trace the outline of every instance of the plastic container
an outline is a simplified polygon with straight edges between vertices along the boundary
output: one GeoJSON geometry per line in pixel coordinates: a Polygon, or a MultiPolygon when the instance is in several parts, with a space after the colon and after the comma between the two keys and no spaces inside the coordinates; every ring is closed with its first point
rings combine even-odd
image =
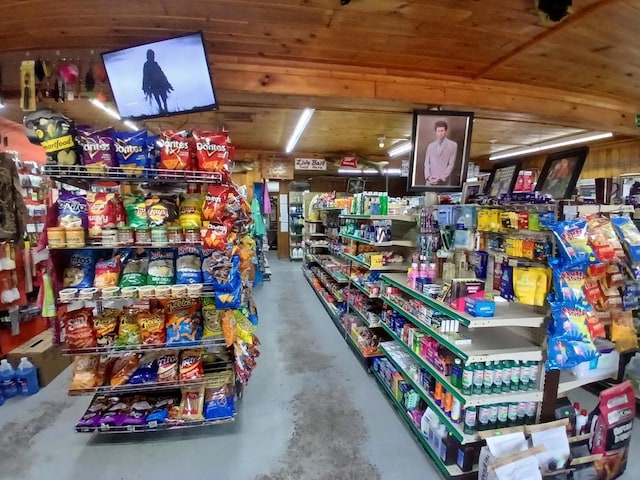
{"type": "Polygon", "coordinates": [[[200,229],[196,227],[197,228],[185,228],[184,233],[185,237],[184,240],[186,243],[193,244],[197,244],[201,243],[201,236],[200,229]]]}
{"type": "Polygon", "coordinates": [[[26,357],[21,357],[20,363],[16,371],[16,378],[20,395],[26,396],[36,394],[39,390],[39,386],[36,368],[26,357]]]}
{"type": "Polygon", "coordinates": [[[157,227],[151,229],[151,244],[155,246],[168,246],[169,243],[168,238],[168,232],[166,227],[157,227]]]}
{"type": "Polygon", "coordinates": [[[125,226],[118,229],[118,241],[119,245],[134,245],[134,231],[132,227],[125,226]]]}
{"type": "Polygon", "coordinates": [[[139,228],[135,230],[135,245],[151,245],[151,234],[149,228],[139,228]]]}
{"type": "Polygon", "coordinates": [[[72,248],[77,248],[86,246],[85,232],[84,228],[80,227],[75,227],[66,229],[66,243],[67,247],[72,248]]]}
{"type": "Polygon", "coordinates": [[[118,230],[114,228],[106,228],[102,230],[102,246],[118,246],[118,230]]]}
{"type": "Polygon", "coordinates": [[[168,227],[168,240],[170,244],[177,244],[184,243],[184,239],[183,228],[179,226],[168,227]]]}
{"type": "Polygon", "coordinates": [[[66,247],[66,233],[64,227],[48,227],[47,232],[48,244],[50,248],[62,248],[66,247]]]}
{"type": "Polygon", "coordinates": [[[7,399],[18,395],[18,387],[17,387],[15,371],[12,366],[6,359],[0,360],[0,389],[4,398],[7,399]]]}

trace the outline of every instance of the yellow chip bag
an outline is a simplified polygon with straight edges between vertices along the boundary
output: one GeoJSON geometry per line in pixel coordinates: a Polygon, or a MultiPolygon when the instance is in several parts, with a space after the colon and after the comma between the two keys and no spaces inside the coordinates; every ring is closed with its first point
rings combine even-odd
{"type": "Polygon", "coordinates": [[[200,228],[202,225],[202,204],[203,200],[201,195],[192,194],[181,195],[179,209],[179,223],[182,228],[200,228]]]}

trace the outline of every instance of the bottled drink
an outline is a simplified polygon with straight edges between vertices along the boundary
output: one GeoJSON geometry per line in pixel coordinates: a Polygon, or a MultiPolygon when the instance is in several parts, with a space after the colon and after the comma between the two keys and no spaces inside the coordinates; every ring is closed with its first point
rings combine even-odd
{"type": "Polygon", "coordinates": [[[484,379],[484,367],[482,363],[479,362],[474,364],[473,379],[473,384],[472,395],[478,395],[482,394],[483,383],[484,379]]]}
{"type": "Polygon", "coordinates": [[[465,395],[471,395],[473,388],[473,382],[474,370],[472,364],[464,364],[461,382],[462,392],[465,395]]]}
{"type": "Polygon", "coordinates": [[[494,369],[493,362],[486,362],[485,365],[483,377],[483,383],[482,394],[491,394],[493,386],[494,380],[494,374],[495,370],[494,369]]]}
{"type": "Polygon", "coordinates": [[[520,373],[521,369],[519,361],[513,361],[512,363],[511,376],[511,391],[515,391],[519,390],[520,377],[520,373]]]}

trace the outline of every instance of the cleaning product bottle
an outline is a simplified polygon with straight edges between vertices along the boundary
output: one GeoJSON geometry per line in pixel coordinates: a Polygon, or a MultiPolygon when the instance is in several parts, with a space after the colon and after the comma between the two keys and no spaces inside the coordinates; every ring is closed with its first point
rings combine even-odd
{"type": "Polygon", "coordinates": [[[480,361],[474,364],[473,378],[473,382],[472,395],[478,395],[482,394],[483,381],[484,375],[484,366],[480,361]]]}
{"type": "Polygon", "coordinates": [[[519,390],[520,379],[520,375],[521,371],[520,361],[511,361],[512,368],[511,369],[511,391],[515,391],[519,390]]]}
{"type": "Polygon", "coordinates": [[[13,368],[6,359],[0,360],[0,388],[5,399],[7,399],[16,396],[18,392],[15,376],[15,372],[13,368]]]}
{"type": "Polygon", "coordinates": [[[465,363],[463,370],[461,382],[462,392],[465,395],[471,395],[473,387],[473,379],[474,371],[473,364],[465,363]]]}
{"type": "Polygon", "coordinates": [[[501,361],[494,361],[494,373],[493,386],[492,391],[494,394],[501,393],[502,389],[502,385],[504,377],[504,370],[501,361]]]}
{"type": "Polygon", "coordinates": [[[501,366],[503,370],[502,387],[502,392],[509,392],[511,387],[511,383],[512,369],[511,361],[507,360],[503,361],[501,366]]]}
{"type": "Polygon", "coordinates": [[[24,396],[36,394],[39,390],[39,386],[36,368],[26,357],[22,357],[20,362],[16,371],[16,377],[19,393],[24,396]]]}
{"type": "Polygon", "coordinates": [[[521,365],[520,379],[519,390],[529,390],[530,372],[530,362],[524,360],[521,365]]]}
{"type": "Polygon", "coordinates": [[[587,426],[587,420],[588,418],[586,409],[582,409],[579,414],[576,418],[576,435],[581,435],[588,432],[586,432],[587,426]]]}
{"type": "Polygon", "coordinates": [[[494,374],[495,372],[493,362],[487,361],[485,365],[483,377],[483,383],[482,394],[491,394],[492,392],[494,380],[494,374]]]}
{"type": "Polygon", "coordinates": [[[538,382],[539,370],[539,362],[535,362],[533,361],[531,362],[530,363],[530,372],[529,385],[529,389],[533,389],[537,386],[538,382]]]}

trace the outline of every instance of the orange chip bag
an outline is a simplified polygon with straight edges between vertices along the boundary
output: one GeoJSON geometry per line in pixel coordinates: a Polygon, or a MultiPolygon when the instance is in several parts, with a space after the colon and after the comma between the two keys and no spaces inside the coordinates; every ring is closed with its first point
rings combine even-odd
{"type": "Polygon", "coordinates": [[[138,312],[134,310],[130,310],[128,311],[124,311],[120,314],[119,325],[119,332],[117,341],[117,345],[139,345],[141,342],[140,328],[137,319],[138,312]]]}
{"type": "Polygon", "coordinates": [[[143,346],[144,345],[161,345],[165,343],[166,336],[165,333],[165,321],[163,312],[158,313],[158,312],[153,313],[145,311],[142,311],[137,314],[137,321],[140,331],[143,346]]]}
{"type": "Polygon", "coordinates": [[[97,317],[93,319],[93,324],[98,346],[103,347],[114,345],[117,336],[118,326],[118,311],[114,309],[105,309],[102,317],[97,317]]]}
{"type": "Polygon", "coordinates": [[[206,171],[225,172],[229,171],[229,165],[230,157],[228,135],[223,132],[214,132],[195,130],[192,132],[195,142],[195,148],[198,165],[199,170],[206,171]]]}
{"type": "Polygon", "coordinates": [[[198,349],[193,349],[189,350],[182,351],[180,366],[180,381],[192,381],[197,380],[203,377],[204,373],[202,361],[202,352],[198,349]]]}
{"type": "Polygon", "coordinates": [[[179,298],[177,299],[165,299],[161,300],[165,312],[166,340],[166,344],[176,344],[192,342],[196,340],[200,323],[200,315],[199,317],[200,304],[199,300],[194,298],[179,298]]]}
{"type": "Polygon", "coordinates": [[[170,170],[192,170],[190,144],[188,137],[180,132],[170,130],[160,133],[160,142],[162,146],[160,152],[160,168],[170,170]]]}
{"type": "Polygon", "coordinates": [[[137,368],[139,363],[139,358],[137,354],[133,353],[128,353],[117,359],[113,366],[110,384],[112,387],[122,385],[126,383],[137,368]]]}
{"type": "Polygon", "coordinates": [[[226,346],[230,346],[236,341],[237,335],[237,329],[236,318],[233,310],[222,310],[221,312],[222,328],[225,339],[226,346]]]}
{"type": "Polygon", "coordinates": [[[75,356],[73,363],[73,375],[69,390],[79,390],[90,389],[100,385],[97,382],[97,373],[99,362],[99,356],[93,355],[83,355],[79,356],[75,356]]]}
{"type": "Polygon", "coordinates": [[[83,308],[78,310],[67,312],[63,315],[63,321],[65,328],[66,340],[69,348],[74,349],[84,349],[93,348],[97,346],[96,338],[93,325],[93,310],[90,308],[83,308]]]}
{"type": "Polygon", "coordinates": [[[226,252],[229,242],[229,229],[227,225],[216,223],[211,223],[205,231],[202,239],[203,243],[203,248],[217,250],[222,252],[226,252]]]}

